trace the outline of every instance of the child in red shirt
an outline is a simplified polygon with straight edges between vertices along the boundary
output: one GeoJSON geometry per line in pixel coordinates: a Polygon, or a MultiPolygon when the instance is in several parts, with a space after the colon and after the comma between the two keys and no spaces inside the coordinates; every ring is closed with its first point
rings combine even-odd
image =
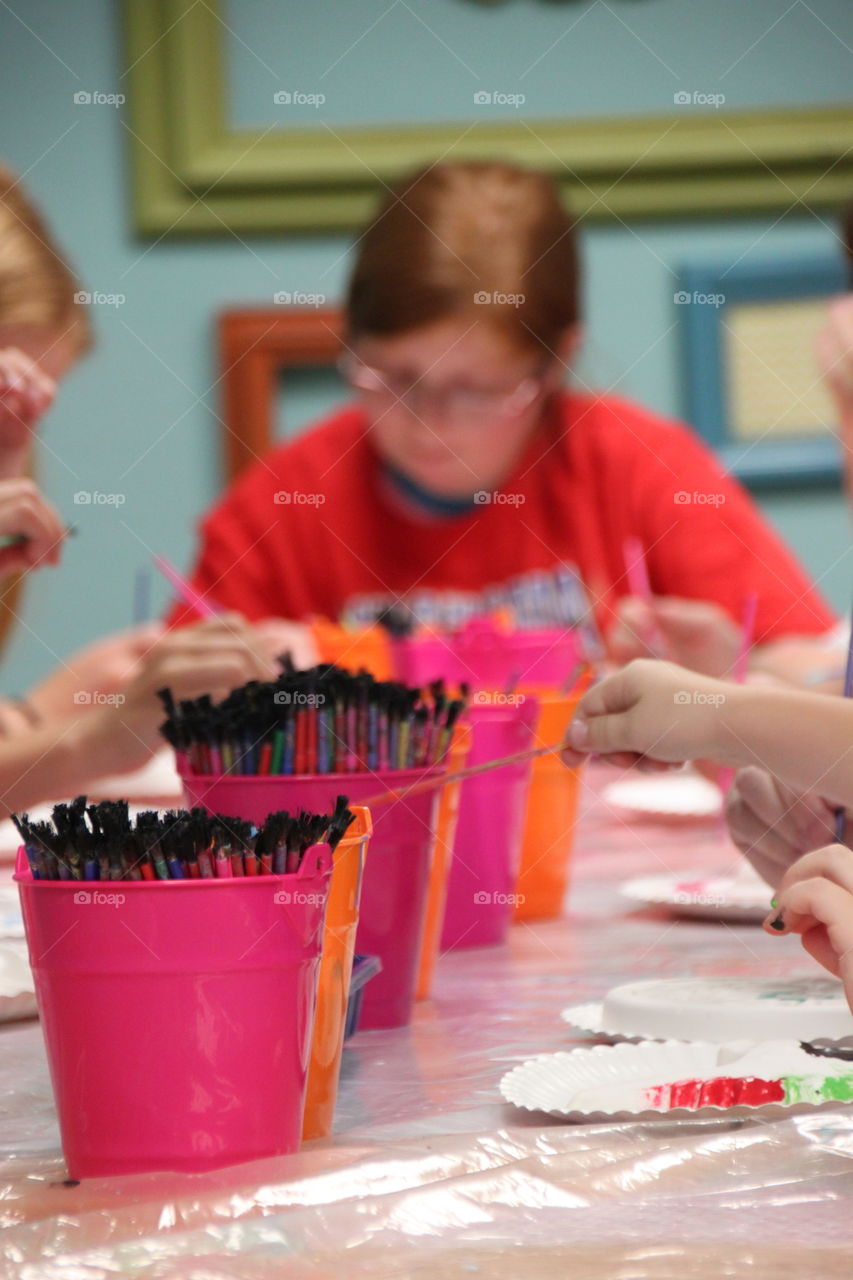
{"type": "MultiPolygon", "coordinates": [[[[387,605],[403,603],[420,623],[449,626],[483,610],[509,605],[521,625],[568,625],[593,617],[605,633],[618,626],[623,659],[633,654],[619,622],[627,595],[624,540],[637,538],[645,549],[655,602],[648,606],[674,657],[713,674],[725,674],[737,652],[738,620],[749,593],[758,593],[757,646],[827,633],[834,619],[793,558],[747,497],[690,431],[614,397],[566,393],[560,385],[579,344],[576,255],[571,223],[546,177],[500,164],[442,164],[423,172],[394,191],[362,238],[349,291],[343,367],[360,400],[248,468],[202,523],[202,549],[191,585],[214,605],[238,610],[248,618],[306,619],[315,614],[367,624],[387,605]]],[[[647,625],[640,625],[628,642],[640,654],[647,625]]],[[[194,615],[183,607],[172,618],[181,623],[194,615]]]]}

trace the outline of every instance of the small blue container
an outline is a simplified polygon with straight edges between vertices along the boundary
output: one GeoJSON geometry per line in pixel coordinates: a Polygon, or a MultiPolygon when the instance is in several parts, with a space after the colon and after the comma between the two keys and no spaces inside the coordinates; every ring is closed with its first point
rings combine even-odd
{"type": "Polygon", "coordinates": [[[382,970],[382,962],[379,956],[354,956],[345,1022],[344,1041],[348,1040],[357,1032],[365,985],[382,970]]]}

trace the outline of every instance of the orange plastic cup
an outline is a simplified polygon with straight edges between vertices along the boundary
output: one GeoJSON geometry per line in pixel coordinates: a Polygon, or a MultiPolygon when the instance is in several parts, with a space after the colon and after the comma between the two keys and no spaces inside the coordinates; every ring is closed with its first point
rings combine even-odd
{"type": "Polygon", "coordinates": [[[311,630],[321,663],[335,663],[347,669],[365,668],[380,680],[394,679],[389,637],[384,628],[376,625],[356,631],[348,631],[325,618],[316,617],[311,620],[311,630]]]}
{"type": "Polygon", "coordinates": [[[372,828],[370,811],[362,806],[353,806],[356,818],[335,850],[327,907],[319,975],[318,993],[307,1082],[302,1134],[303,1141],[328,1136],[332,1131],[344,1038],[346,1010],[350,986],[364,864],[372,828]]]}
{"type": "MultiPolygon", "coordinates": [[[[523,835],[520,867],[516,887],[518,898],[514,913],[514,920],[554,919],[560,916],[568,880],[580,786],[580,768],[567,769],[555,753],[533,760],[523,835]]],[[[566,694],[536,689],[540,703],[540,713],[536,731],[536,745],[546,745],[562,741],[582,695],[579,691],[566,694]]]]}
{"type": "MultiPolygon", "coordinates": [[[[450,868],[452,859],[462,782],[454,782],[442,787],[436,813],[432,867],[430,876],[415,998],[420,1001],[429,998],[440,945],[450,868]]],[[[449,772],[454,773],[463,768],[470,749],[472,733],[470,723],[456,723],[449,750],[449,772]]]]}

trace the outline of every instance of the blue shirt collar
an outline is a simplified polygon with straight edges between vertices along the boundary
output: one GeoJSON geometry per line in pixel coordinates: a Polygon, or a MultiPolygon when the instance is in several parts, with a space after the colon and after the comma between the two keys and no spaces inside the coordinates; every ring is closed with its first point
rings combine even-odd
{"type": "Polygon", "coordinates": [[[384,463],[385,474],[394,486],[404,497],[413,502],[428,514],[446,518],[454,517],[469,513],[476,505],[471,497],[460,499],[439,496],[423,488],[395,467],[384,463]]]}

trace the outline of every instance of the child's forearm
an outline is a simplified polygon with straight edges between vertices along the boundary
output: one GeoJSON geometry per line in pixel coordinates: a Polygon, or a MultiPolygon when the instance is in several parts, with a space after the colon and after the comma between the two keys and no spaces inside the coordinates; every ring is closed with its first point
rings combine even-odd
{"type": "Polygon", "coordinates": [[[834,804],[853,808],[853,700],[778,688],[731,687],[720,709],[714,758],[731,766],[757,765],[772,773],[796,791],[815,791],[834,804]]]}
{"type": "MultiPolygon", "coordinates": [[[[834,673],[839,667],[843,670],[845,654],[840,643],[836,646],[829,647],[826,636],[815,636],[784,639],[754,649],[750,655],[749,670],[753,673],[757,672],[771,676],[785,685],[813,691],[816,681],[830,682],[834,673]]],[[[841,688],[841,681],[837,680],[838,692],[841,688]]]]}

